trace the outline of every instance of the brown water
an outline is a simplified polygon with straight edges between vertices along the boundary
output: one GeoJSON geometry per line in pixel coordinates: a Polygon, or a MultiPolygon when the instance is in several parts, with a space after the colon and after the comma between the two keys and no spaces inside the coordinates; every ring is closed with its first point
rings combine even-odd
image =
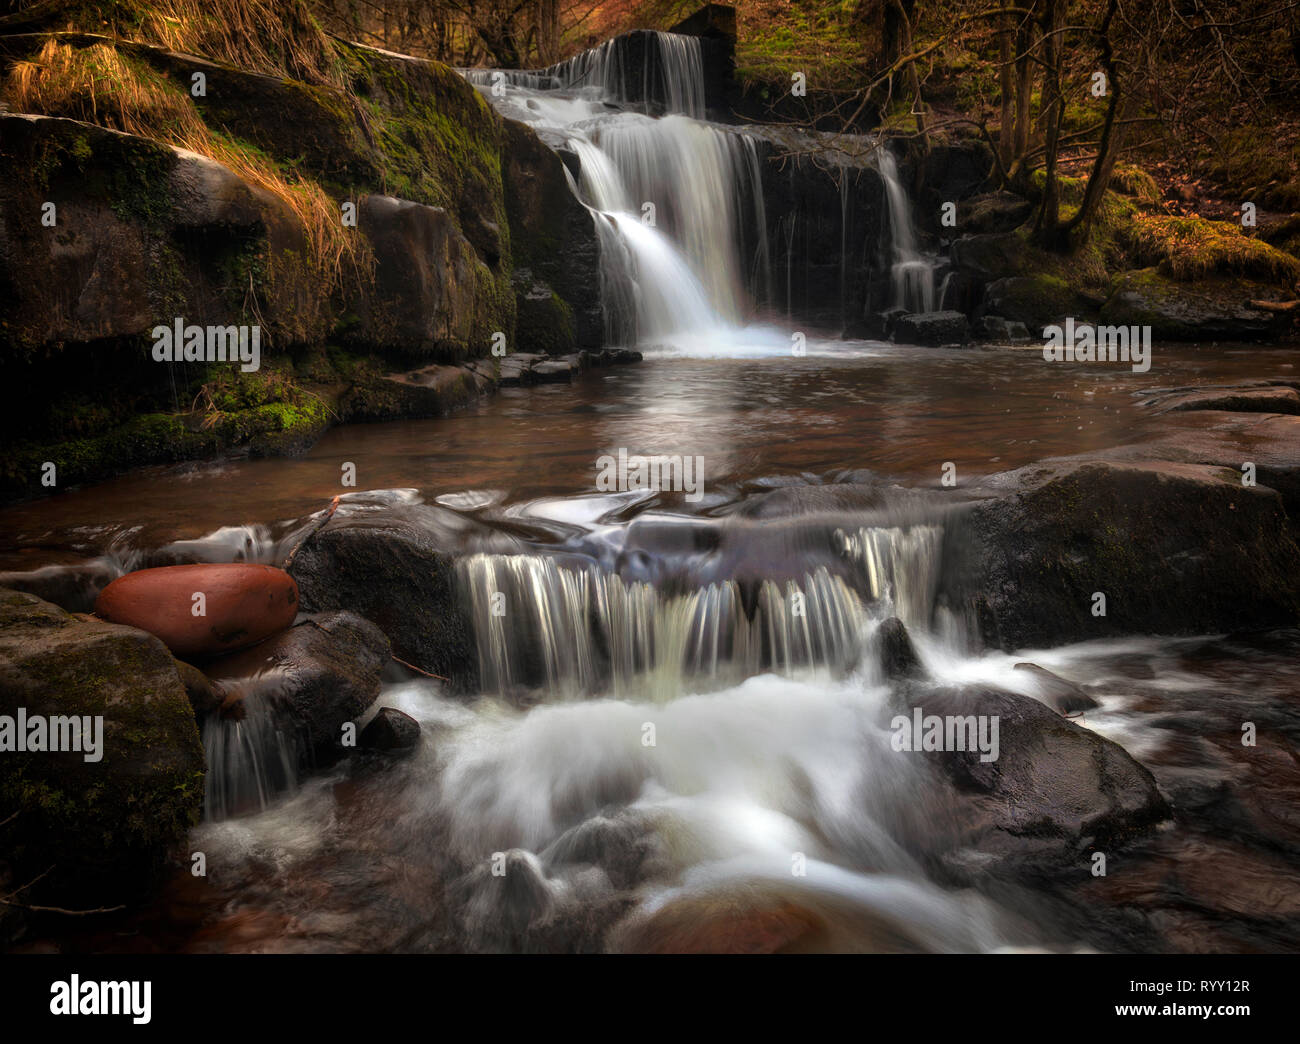
{"type": "Polygon", "coordinates": [[[1296,376],[1295,352],[1254,347],[1157,347],[1149,373],[1134,373],[1124,364],[1046,364],[1037,350],[958,351],[849,342],[810,344],[810,356],[744,359],[649,358],[639,365],[590,372],[574,383],[502,390],[449,418],[336,427],[301,458],[243,459],[147,469],[61,495],[0,510],[0,567],[16,569],[57,561],[73,546],[92,551],[137,526],[124,540],[135,547],[200,536],[223,526],[301,518],[341,491],[342,466],[355,463],[358,489],[417,488],[426,498],[466,490],[497,490],[512,499],[593,491],[598,456],[625,448],[630,455],[702,455],[706,489],[773,476],[823,474],[838,469],[869,469],[910,484],[934,485],[946,460],[956,464],[958,479],[1010,469],[1041,459],[1138,442],[1162,426],[1196,423],[1194,414],[1160,418],[1138,403],[1153,388],[1296,376]]]}

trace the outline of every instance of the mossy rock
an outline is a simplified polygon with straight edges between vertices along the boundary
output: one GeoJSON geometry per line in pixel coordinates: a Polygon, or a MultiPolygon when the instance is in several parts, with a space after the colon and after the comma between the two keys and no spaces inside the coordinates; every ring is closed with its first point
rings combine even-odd
{"type": "Polygon", "coordinates": [[[1250,306],[1252,300],[1276,299],[1280,296],[1277,288],[1247,279],[1223,275],[1207,277],[1193,283],[1180,282],[1152,267],[1123,273],[1115,278],[1110,293],[1101,310],[1101,320],[1109,325],[1151,326],[1153,337],[1178,341],[1249,340],[1268,338],[1278,332],[1280,320],[1278,314],[1250,306]]]}
{"type": "Polygon", "coordinates": [[[526,353],[541,353],[549,355],[564,355],[573,352],[577,345],[573,314],[568,304],[545,283],[531,280],[531,274],[525,270],[517,270],[515,275],[517,309],[515,351],[526,353]]]}
{"type": "Polygon", "coordinates": [[[1056,323],[1067,317],[1079,317],[1086,314],[1089,309],[1088,303],[1064,280],[1054,276],[1039,274],[1000,279],[988,285],[985,291],[984,311],[988,314],[1023,323],[1032,333],[1038,333],[1046,326],[1056,323]]]}
{"type": "Polygon", "coordinates": [[[88,762],[82,752],[7,752],[0,756],[0,839],[17,886],[46,873],[22,898],[27,902],[75,908],[129,902],[149,892],[198,818],[204,790],[205,761],[192,708],[174,660],[159,639],[140,630],[76,617],[30,594],[0,589],[0,713],[15,718],[20,707],[31,716],[103,716],[102,759],[88,762]]]}

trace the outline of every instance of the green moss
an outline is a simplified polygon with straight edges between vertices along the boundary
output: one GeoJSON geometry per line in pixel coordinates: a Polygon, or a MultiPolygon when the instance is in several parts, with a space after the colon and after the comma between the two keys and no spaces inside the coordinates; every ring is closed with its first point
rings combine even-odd
{"type": "Polygon", "coordinates": [[[1210,221],[1198,216],[1176,217],[1157,215],[1139,215],[1134,218],[1126,233],[1137,263],[1144,265],[1157,265],[1162,273],[1184,281],[1197,280],[1211,274],[1236,274],[1268,281],[1290,289],[1300,278],[1300,261],[1262,240],[1246,235],[1241,226],[1235,223],[1210,221]]]}

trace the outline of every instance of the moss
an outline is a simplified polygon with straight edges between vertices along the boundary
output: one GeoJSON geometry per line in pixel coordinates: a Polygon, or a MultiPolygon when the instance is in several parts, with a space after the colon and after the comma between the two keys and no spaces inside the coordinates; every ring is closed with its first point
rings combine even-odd
{"type": "Polygon", "coordinates": [[[1233,223],[1212,221],[1197,216],[1175,217],[1156,215],[1137,215],[1125,232],[1137,262],[1142,265],[1157,265],[1162,273],[1183,281],[1197,280],[1211,274],[1236,274],[1276,283],[1289,288],[1300,279],[1300,261],[1262,240],[1246,235],[1241,226],[1233,223]]]}

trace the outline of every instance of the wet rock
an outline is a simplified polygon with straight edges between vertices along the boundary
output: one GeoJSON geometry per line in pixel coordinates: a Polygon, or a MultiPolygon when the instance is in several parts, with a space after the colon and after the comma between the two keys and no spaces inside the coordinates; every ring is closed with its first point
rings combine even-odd
{"type": "Polygon", "coordinates": [[[247,647],[289,626],[298,612],[298,590],[292,578],[282,570],[266,565],[236,563],[165,566],[128,573],[109,584],[95,601],[95,613],[104,620],[142,629],[158,636],[178,657],[209,656],[247,647]]]}
{"type": "Polygon", "coordinates": [[[957,800],[951,825],[953,845],[944,858],[944,865],[962,879],[982,873],[1018,877],[1064,873],[1091,874],[1090,853],[1116,847],[1145,834],[1170,814],[1152,776],[1120,746],[1070,722],[1037,700],[1000,690],[967,688],[932,691],[914,699],[925,715],[996,718],[998,739],[996,759],[984,761],[979,750],[899,754],[927,757],[949,783],[957,800]]]}
{"type": "Polygon", "coordinates": [[[229,690],[235,690],[242,678],[255,678],[259,694],[267,697],[302,740],[303,760],[325,765],[350,751],[341,745],[343,724],[356,721],[378,696],[382,672],[389,661],[389,642],[375,625],[351,612],[325,612],[312,617],[253,648],[210,664],[207,673],[229,690]]]}
{"type": "Polygon", "coordinates": [[[1013,321],[995,315],[985,315],[976,320],[972,326],[972,332],[977,339],[998,343],[1022,343],[1029,340],[1029,332],[1023,322],[1013,321]]]}
{"type": "Polygon", "coordinates": [[[962,232],[973,234],[981,234],[1010,232],[1023,224],[1033,211],[1033,203],[1021,196],[1004,189],[961,200],[958,204],[957,225],[962,232]]]}
{"type": "Polygon", "coordinates": [[[420,737],[420,725],[416,719],[395,708],[383,707],[360,733],[360,746],[364,749],[387,753],[409,753],[418,746],[420,737]]]}
{"type": "Polygon", "coordinates": [[[358,206],[358,226],[373,250],[376,262],[373,284],[364,285],[353,308],[359,321],[347,338],[381,348],[398,348],[449,361],[466,357],[475,338],[475,312],[478,305],[479,268],[484,265],[450,213],[440,208],[382,195],[362,196],[358,206]]]}
{"type": "Polygon", "coordinates": [[[1256,388],[1216,389],[1176,393],[1160,397],[1154,401],[1161,412],[1177,412],[1197,410],[1218,410],[1236,412],[1272,413],[1295,415],[1300,414],[1300,391],[1289,387],[1254,387],[1256,388]]]}
{"type": "Polygon", "coordinates": [[[52,603],[69,612],[90,612],[98,595],[108,584],[121,575],[120,569],[105,559],[98,559],[74,565],[52,565],[29,571],[0,572],[0,587],[26,592],[52,603]]]}
{"type": "Polygon", "coordinates": [[[1154,338],[1189,341],[1220,340],[1245,340],[1269,337],[1279,330],[1284,319],[1279,314],[1251,306],[1251,300],[1276,298],[1277,288],[1242,278],[1212,274],[1189,284],[1178,282],[1161,274],[1154,268],[1123,273],[1112,282],[1111,293],[1101,309],[1101,321],[1107,325],[1150,326],[1154,338]]]}
{"type": "Polygon", "coordinates": [[[974,491],[988,498],[968,506],[948,528],[944,585],[952,605],[974,596],[986,644],[1005,649],[1041,646],[1117,634],[1189,634],[1293,624],[1300,610],[1300,556],[1281,497],[1272,488],[1243,486],[1239,470],[1157,461],[1116,462],[1078,459],[1046,462],[988,478],[974,491]],[[1105,596],[1105,615],[1094,614],[1097,593],[1105,596]]]}
{"type": "Polygon", "coordinates": [[[533,380],[538,383],[569,382],[577,370],[569,359],[559,359],[535,364],[529,372],[533,380]]]}
{"type": "Polygon", "coordinates": [[[515,346],[518,351],[556,356],[571,353],[577,344],[572,312],[568,304],[545,282],[536,278],[529,269],[517,268],[512,278],[516,296],[516,323],[515,346]]]}
{"type": "Polygon", "coordinates": [[[197,717],[201,717],[219,709],[228,695],[202,671],[190,664],[176,659],[174,663],[191,705],[197,717]]]}
{"type": "Polygon", "coordinates": [[[892,327],[892,338],[899,343],[937,346],[964,343],[968,338],[969,333],[967,317],[962,313],[953,311],[903,314],[896,319],[892,327]]]}
{"type": "Polygon", "coordinates": [[[443,416],[471,402],[494,386],[496,380],[487,372],[484,362],[459,366],[435,365],[404,373],[371,376],[357,381],[339,403],[349,420],[377,420],[443,416]]]}
{"type": "Polygon", "coordinates": [[[518,550],[519,542],[457,513],[434,505],[396,504],[379,508],[342,508],[324,527],[299,548],[291,572],[298,583],[304,610],[314,612],[348,608],[376,624],[391,642],[395,655],[425,670],[469,682],[476,669],[477,658],[467,615],[463,612],[455,586],[454,565],[457,555],[475,550],[500,551],[518,550]]]}
{"type": "Polygon", "coordinates": [[[1086,693],[1077,685],[1036,664],[1025,662],[1015,664],[1014,669],[1028,673],[1033,677],[1040,694],[1047,703],[1062,714],[1067,715],[1096,708],[1100,704],[1086,693]]]}
{"type": "Polygon", "coordinates": [[[1029,276],[1012,276],[995,280],[986,286],[983,311],[1022,324],[1033,337],[1039,335],[1045,326],[1058,323],[1070,316],[1078,316],[1088,310],[1086,304],[1065,280],[1051,276],[1040,274],[1029,276]]]}
{"type": "Polygon", "coordinates": [[[28,717],[93,719],[79,751],[5,751],[0,757],[0,846],[12,868],[17,888],[49,870],[22,898],[26,901],[78,908],[132,901],[156,884],[174,850],[197,820],[204,787],[204,758],[193,711],[171,655],[159,639],[135,628],[76,618],[30,594],[0,590],[0,714],[16,721],[20,707],[28,717]],[[96,716],[102,716],[102,744],[97,761],[87,748],[96,716]]]}
{"type": "Polygon", "coordinates": [[[881,623],[877,635],[880,647],[881,665],[885,678],[892,679],[915,678],[924,676],[926,673],[903,623],[897,617],[890,617],[881,623]]]}

